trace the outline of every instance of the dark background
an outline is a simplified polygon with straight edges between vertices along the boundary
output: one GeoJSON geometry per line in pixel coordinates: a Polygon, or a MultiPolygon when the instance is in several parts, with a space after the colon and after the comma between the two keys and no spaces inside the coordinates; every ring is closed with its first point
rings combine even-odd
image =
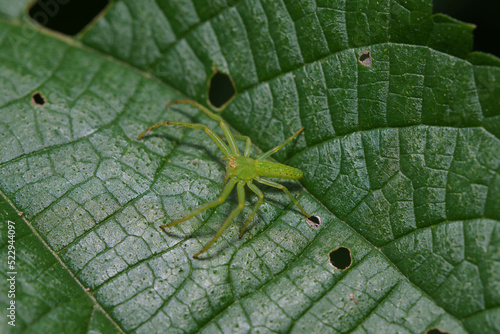
{"type": "Polygon", "coordinates": [[[477,27],[474,31],[474,51],[480,51],[493,54],[500,58],[500,0],[434,0],[434,13],[444,13],[456,19],[469,23],[475,24],[477,27]]]}
{"type": "MultiPolygon", "coordinates": [[[[500,0],[434,0],[434,13],[443,13],[462,21],[474,24],[478,27],[474,30],[474,50],[490,53],[500,57],[500,26],[499,22],[500,8],[500,0]]],[[[56,4],[58,8],[54,12],[56,15],[48,17],[47,27],[71,35],[75,35],[97,15],[104,9],[108,2],[107,0],[72,0],[63,5],[57,5],[57,1],[38,0],[30,10],[30,16],[41,10],[40,3],[46,7],[48,3],[56,4]]],[[[42,21],[46,17],[35,17],[35,20],[42,21]]],[[[49,11],[54,9],[49,7],[49,11]]]]}

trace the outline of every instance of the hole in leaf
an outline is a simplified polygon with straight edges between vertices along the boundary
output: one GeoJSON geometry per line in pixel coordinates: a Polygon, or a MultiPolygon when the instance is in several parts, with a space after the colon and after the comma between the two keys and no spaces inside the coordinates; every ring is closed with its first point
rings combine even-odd
{"type": "Polygon", "coordinates": [[[321,224],[321,217],[319,216],[313,215],[306,219],[307,224],[308,224],[311,228],[316,230],[321,224]]]}
{"type": "Polygon", "coordinates": [[[372,56],[370,50],[364,50],[359,54],[358,59],[358,60],[362,65],[367,66],[371,66],[372,64],[372,56]]]}
{"type": "Polygon", "coordinates": [[[329,253],[329,263],[333,268],[341,270],[345,270],[346,269],[351,265],[352,261],[351,253],[349,249],[345,247],[341,246],[333,250],[329,253]]]}
{"type": "Polygon", "coordinates": [[[219,109],[229,102],[234,96],[236,91],[235,90],[234,84],[230,76],[224,73],[219,72],[215,72],[210,81],[209,88],[209,93],[208,95],[210,104],[215,108],[219,109]]]}
{"type": "Polygon", "coordinates": [[[28,12],[30,17],[39,24],[49,29],[68,35],[72,36],[77,34],[97,16],[108,4],[109,0],[37,0],[31,7],[28,12]]]}
{"type": "Polygon", "coordinates": [[[32,96],[32,103],[35,105],[39,105],[44,106],[46,102],[45,98],[44,98],[40,92],[34,92],[32,96]]]}
{"type": "Polygon", "coordinates": [[[442,331],[441,329],[435,327],[435,328],[428,329],[425,333],[428,334],[451,334],[451,333],[446,331],[442,331]]]}

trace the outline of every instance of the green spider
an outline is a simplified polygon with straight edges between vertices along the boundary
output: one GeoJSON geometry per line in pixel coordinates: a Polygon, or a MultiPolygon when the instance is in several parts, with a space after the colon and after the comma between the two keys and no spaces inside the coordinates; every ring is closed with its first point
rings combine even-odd
{"type": "Polygon", "coordinates": [[[224,203],[236,184],[238,197],[238,205],[226,219],[213,238],[201,250],[192,257],[198,260],[198,256],[207,250],[219,237],[229,225],[234,218],[241,212],[245,204],[245,193],[244,186],[247,185],[259,198],[254,208],[243,227],[239,236],[241,238],[245,229],[252,220],[256,212],[263,202],[264,196],[261,190],[251,182],[254,180],[263,184],[283,190],[286,194],[307,218],[308,223],[313,229],[320,225],[320,216],[310,216],[303,208],[298,201],[288,190],[284,185],[260,178],[267,177],[290,179],[301,179],[304,173],[299,169],[282,164],[263,160],[281,149],[301,133],[305,128],[301,128],[281,144],[254,159],[249,157],[251,149],[251,140],[248,136],[235,135],[231,132],[227,123],[218,115],[212,112],[202,105],[192,100],[177,100],[167,104],[167,107],[176,104],[189,104],[199,109],[213,119],[219,122],[228,144],[221,139],[222,135],[216,133],[206,125],[198,123],[192,123],[176,121],[167,121],[158,123],[149,127],[137,137],[140,141],[147,132],[164,125],[179,126],[196,129],[203,129],[217,145],[224,154],[223,160],[228,161],[226,167],[225,186],[220,196],[215,200],[202,205],[184,217],[168,224],[161,225],[160,228],[165,231],[165,227],[171,227],[187,220],[207,210],[224,203]],[[234,138],[245,140],[246,144],[243,156],[242,157],[234,138]]]}

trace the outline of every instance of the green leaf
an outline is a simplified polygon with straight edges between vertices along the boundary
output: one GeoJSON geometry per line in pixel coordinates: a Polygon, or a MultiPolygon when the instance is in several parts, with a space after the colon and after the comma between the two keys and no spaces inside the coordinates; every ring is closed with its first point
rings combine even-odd
{"type": "Polygon", "coordinates": [[[78,333],[163,332],[421,333],[433,328],[452,333],[498,332],[500,320],[500,60],[492,56],[471,52],[472,26],[441,15],[432,15],[432,1],[222,1],[127,1],[114,1],[103,15],[74,40],[34,26],[19,3],[0,1],[0,86],[0,247],[2,254],[0,303],[6,320],[11,299],[16,301],[16,327],[0,321],[0,332],[78,333]],[[219,131],[218,124],[190,106],[165,107],[165,103],[184,96],[207,104],[208,85],[215,68],[230,75],[238,93],[221,113],[231,126],[254,141],[253,152],[269,150],[304,125],[305,133],[274,156],[276,160],[304,170],[304,178],[298,182],[284,181],[307,211],[322,217],[322,225],[314,231],[284,193],[264,186],[265,202],[241,240],[238,233],[257,198],[248,192],[246,209],[199,261],[191,257],[207,243],[236,203],[234,196],[221,206],[162,232],[158,225],[180,218],[201,204],[214,200],[223,189],[224,166],[218,148],[202,131],[171,127],[159,129],[137,142],[136,136],[148,126],[163,120],[202,122],[219,131]],[[353,263],[343,271],[329,265],[331,251],[343,246],[349,250],[353,263]],[[15,231],[16,267],[8,268],[9,231],[15,231]],[[15,299],[8,296],[11,276],[15,276],[15,299]],[[31,101],[36,93],[45,101],[41,105],[31,101]]]}

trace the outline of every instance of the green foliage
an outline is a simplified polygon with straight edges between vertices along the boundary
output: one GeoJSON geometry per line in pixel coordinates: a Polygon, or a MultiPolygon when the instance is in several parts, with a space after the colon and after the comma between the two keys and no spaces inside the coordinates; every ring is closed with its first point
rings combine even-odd
{"type": "Polygon", "coordinates": [[[432,15],[432,1],[325,1],[225,0],[114,1],[105,14],[74,40],[34,27],[23,11],[23,2],[1,1],[0,6],[0,221],[2,333],[170,332],[419,333],[434,327],[453,333],[500,332],[500,61],[492,56],[471,52],[472,26],[441,15],[432,15]],[[254,152],[268,150],[304,126],[304,134],[276,155],[276,160],[304,170],[303,180],[286,183],[307,211],[322,216],[322,225],[314,231],[284,193],[262,187],[266,200],[241,240],[238,232],[257,197],[247,194],[248,208],[207,252],[208,259],[197,261],[191,258],[211,237],[234,206],[235,198],[164,233],[157,226],[181,217],[199,205],[215,199],[223,188],[224,169],[218,149],[202,131],[165,127],[139,142],[135,139],[147,126],[165,120],[206,123],[219,132],[217,123],[187,105],[165,109],[165,103],[184,96],[207,104],[208,81],[215,68],[232,76],[238,94],[221,114],[235,130],[252,138],[254,152]],[[9,286],[7,280],[8,220],[16,225],[16,328],[5,323],[9,286]],[[329,265],[329,252],[340,246],[350,249],[352,265],[342,272],[329,265]],[[47,103],[38,106],[31,101],[33,93],[39,92],[47,103]],[[370,65],[357,60],[363,52],[373,59],[370,65]]]}

